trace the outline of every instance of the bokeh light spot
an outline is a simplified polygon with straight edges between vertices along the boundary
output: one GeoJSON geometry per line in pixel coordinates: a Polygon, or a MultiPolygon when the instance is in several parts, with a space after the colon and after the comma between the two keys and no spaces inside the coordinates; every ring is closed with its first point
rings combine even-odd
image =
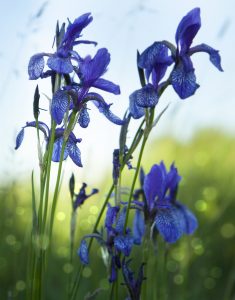
{"type": "Polygon", "coordinates": [[[216,285],[215,279],[209,277],[205,279],[204,284],[205,288],[209,289],[213,289],[216,285]]]}
{"type": "Polygon", "coordinates": [[[26,285],[24,281],[20,280],[16,282],[16,290],[19,291],[23,291],[26,287],[26,285]]]}
{"type": "Polygon", "coordinates": [[[184,282],[184,278],[183,275],[179,274],[178,274],[174,276],[174,283],[178,285],[180,285],[184,282]]]}
{"type": "Polygon", "coordinates": [[[14,246],[16,243],[16,237],[13,235],[7,235],[6,239],[6,243],[11,246],[14,246]]]}
{"type": "Polygon", "coordinates": [[[92,206],[91,206],[89,210],[90,212],[91,213],[95,215],[98,214],[98,207],[94,205],[92,206]]]}
{"type": "Polygon", "coordinates": [[[223,224],[220,230],[220,232],[223,238],[230,238],[234,237],[235,233],[235,226],[231,223],[227,223],[223,224]]]}
{"type": "Polygon", "coordinates": [[[213,267],[215,268],[212,268],[210,273],[212,277],[217,278],[217,279],[221,277],[222,275],[222,269],[218,267],[213,267]]]}
{"type": "Polygon", "coordinates": [[[56,217],[58,221],[64,221],[66,216],[65,213],[60,211],[60,212],[57,213],[56,217]]]}
{"type": "Polygon", "coordinates": [[[84,276],[82,277],[89,278],[91,276],[92,272],[91,268],[87,267],[85,267],[82,274],[84,276]]]}
{"type": "Polygon", "coordinates": [[[207,209],[207,203],[203,200],[197,200],[195,204],[195,207],[197,211],[202,212],[206,211],[207,209]]]}
{"type": "Polygon", "coordinates": [[[73,265],[69,264],[71,263],[66,263],[65,265],[64,263],[63,270],[64,272],[68,274],[72,273],[73,269],[73,265]]]}

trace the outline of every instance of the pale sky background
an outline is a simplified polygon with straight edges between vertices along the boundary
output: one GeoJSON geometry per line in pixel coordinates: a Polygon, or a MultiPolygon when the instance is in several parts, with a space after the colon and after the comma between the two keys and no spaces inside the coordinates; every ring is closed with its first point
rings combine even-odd
{"type": "MultiPolygon", "coordinates": [[[[86,12],[91,12],[95,20],[83,31],[83,38],[90,40],[94,40],[98,42],[96,49],[92,46],[79,46],[82,54],[94,54],[98,48],[107,47],[111,55],[111,63],[108,72],[103,77],[120,85],[122,94],[118,96],[113,96],[107,93],[102,93],[108,103],[113,102],[113,112],[122,117],[128,105],[128,96],[136,89],[140,88],[136,66],[136,49],[141,52],[155,41],[168,40],[174,43],[175,31],[180,20],[188,11],[197,6],[201,8],[202,26],[194,41],[193,45],[206,43],[220,51],[224,73],[218,72],[209,61],[207,54],[196,54],[193,58],[198,83],[202,85],[193,97],[183,101],[169,88],[162,98],[158,110],[171,101],[170,109],[166,112],[152,137],[169,134],[183,140],[191,138],[194,132],[203,127],[215,127],[235,134],[235,125],[234,118],[235,110],[234,93],[233,89],[235,85],[235,61],[234,57],[235,35],[235,9],[234,0],[204,0],[200,1],[188,0],[167,0],[163,1],[151,0],[131,0],[127,1],[99,0],[66,0],[51,0],[47,1],[19,0],[4,1],[0,0],[0,19],[1,37],[0,60],[0,138],[1,142],[0,155],[0,178],[4,179],[10,176],[21,178],[29,176],[30,170],[37,167],[37,150],[34,130],[30,129],[26,130],[24,143],[18,151],[14,150],[16,134],[26,122],[33,120],[32,108],[33,94],[37,82],[41,92],[50,95],[49,80],[28,81],[27,67],[30,56],[38,52],[52,52],[51,48],[55,30],[56,21],[64,22],[68,18],[72,21],[80,15],[86,12]]],[[[65,164],[81,175],[81,180],[88,180],[95,183],[94,174],[100,175],[107,168],[111,171],[112,153],[113,149],[118,146],[118,134],[120,128],[107,120],[92,106],[91,122],[87,130],[82,130],[77,128],[76,135],[84,139],[80,145],[84,169],[78,170],[70,161],[65,164]]],[[[47,107],[47,99],[41,95],[41,107],[47,107]]],[[[42,112],[40,116],[43,121],[46,114],[42,112]]],[[[130,138],[134,132],[129,132],[130,138]]]]}

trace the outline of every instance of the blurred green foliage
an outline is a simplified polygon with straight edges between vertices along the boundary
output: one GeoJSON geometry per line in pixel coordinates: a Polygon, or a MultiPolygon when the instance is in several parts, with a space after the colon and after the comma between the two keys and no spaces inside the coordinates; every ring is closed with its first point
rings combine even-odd
{"type": "MultiPolygon", "coordinates": [[[[163,138],[148,145],[143,159],[145,172],[148,172],[152,165],[164,160],[168,166],[174,161],[183,179],[179,191],[179,200],[195,212],[199,220],[199,228],[193,236],[185,236],[176,244],[169,248],[167,262],[168,278],[167,299],[181,300],[186,299],[195,300],[211,299],[226,300],[235,298],[235,221],[234,217],[235,207],[235,139],[224,134],[211,130],[199,132],[192,141],[185,143],[178,142],[170,137],[163,138]]],[[[13,182],[6,186],[2,186],[0,192],[0,227],[1,233],[0,256],[0,299],[25,299],[25,291],[26,287],[25,276],[27,264],[28,247],[27,243],[30,232],[31,218],[30,186],[21,182],[13,182]]],[[[76,256],[72,266],[68,263],[69,249],[69,226],[71,209],[68,191],[64,191],[62,195],[57,211],[54,236],[48,268],[48,275],[45,279],[46,287],[46,299],[66,299],[66,291],[69,274],[75,272],[80,264],[76,256]]],[[[84,269],[82,282],[78,299],[84,299],[84,295],[100,289],[97,299],[108,299],[109,287],[106,274],[106,270],[96,243],[94,242],[89,266],[84,269]]],[[[109,183],[106,177],[100,194],[89,200],[85,204],[78,212],[77,246],[80,236],[88,233],[95,221],[104,195],[108,191],[109,183]]],[[[132,177],[131,170],[126,172],[121,182],[128,187],[132,177]]],[[[154,276],[149,279],[153,287],[157,286],[154,276]]],[[[121,291],[119,298],[125,300],[125,294],[121,291]]],[[[133,250],[138,253],[138,249],[133,250]]]]}

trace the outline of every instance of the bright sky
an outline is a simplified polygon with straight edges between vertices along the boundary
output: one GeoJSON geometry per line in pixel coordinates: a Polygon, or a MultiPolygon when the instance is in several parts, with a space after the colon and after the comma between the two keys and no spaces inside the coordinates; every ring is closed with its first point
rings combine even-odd
{"type": "MultiPolygon", "coordinates": [[[[136,89],[140,88],[136,68],[136,49],[141,52],[155,41],[165,39],[174,43],[174,37],[177,26],[182,17],[190,10],[197,6],[201,8],[202,27],[194,41],[194,45],[204,42],[219,50],[222,57],[222,65],[225,71],[221,73],[216,70],[210,62],[206,54],[198,54],[193,57],[198,82],[201,86],[193,97],[182,102],[170,87],[162,99],[159,109],[171,101],[170,108],[165,114],[153,136],[161,134],[171,134],[181,139],[188,139],[195,130],[206,126],[225,129],[235,134],[234,117],[235,106],[233,89],[235,82],[235,61],[234,56],[235,34],[235,13],[234,0],[196,0],[168,0],[162,1],[158,0],[131,0],[127,1],[101,0],[97,1],[61,0],[38,1],[28,0],[14,0],[8,1],[0,0],[1,8],[0,26],[1,30],[0,69],[0,118],[1,122],[0,133],[1,142],[0,157],[0,177],[10,176],[8,175],[23,176],[37,166],[37,152],[34,131],[29,129],[26,133],[23,145],[17,152],[14,151],[15,137],[20,128],[28,121],[33,120],[32,109],[32,102],[36,81],[28,81],[27,66],[30,56],[38,52],[50,52],[53,40],[56,21],[64,22],[68,18],[72,21],[80,15],[86,12],[91,12],[94,20],[84,31],[84,38],[97,41],[99,47],[107,47],[111,54],[111,63],[105,77],[120,85],[122,93],[119,97],[103,93],[107,102],[113,102],[113,111],[122,117],[128,105],[128,96],[136,89]]],[[[87,130],[78,130],[77,135],[83,138],[80,148],[82,152],[82,160],[85,168],[81,170],[82,178],[93,180],[91,174],[98,173],[108,166],[111,170],[112,152],[118,144],[118,136],[119,128],[109,122],[93,108],[91,113],[92,121],[87,130]]],[[[50,88],[47,81],[38,81],[41,93],[50,94],[50,88]]],[[[80,47],[82,54],[94,54],[96,50],[92,46],[80,47]]],[[[46,108],[47,102],[46,97],[41,96],[41,106],[46,108]]],[[[42,118],[47,114],[41,113],[42,118]]]]}

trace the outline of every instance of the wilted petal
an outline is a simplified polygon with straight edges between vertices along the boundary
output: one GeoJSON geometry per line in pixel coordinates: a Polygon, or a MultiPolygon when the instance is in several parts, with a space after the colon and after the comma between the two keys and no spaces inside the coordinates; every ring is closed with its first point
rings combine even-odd
{"type": "Polygon", "coordinates": [[[83,108],[80,113],[79,116],[78,121],[79,125],[83,128],[87,128],[90,122],[90,119],[87,108],[83,108]]]}
{"type": "Polygon", "coordinates": [[[114,243],[115,248],[126,256],[129,256],[133,245],[133,238],[129,236],[125,236],[121,235],[116,237],[115,236],[114,243]]]}
{"type": "Polygon", "coordinates": [[[56,122],[57,124],[61,124],[65,114],[69,107],[69,97],[67,92],[63,90],[58,90],[53,96],[52,100],[51,109],[51,113],[53,118],[56,122]]]}
{"type": "Polygon", "coordinates": [[[136,91],[132,93],[129,97],[129,108],[131,116],[135,119],[138,119],[144,116],[145,112],[145,109],[144,108],[137,105],[136,100],[136,91]]]}
{"type": "MultiPolygon", "coordinates": [[[[57,162],[61,161],[60,160],[61,153],[63,142],[63,137],[56,139],[53,146],[52,161],[57,162]]],[[[65,148],[63,161],[64,160],[68,157],[68,152],[66,148],[65,148]]]]}
{"type": "Polygon", "coordinates": [[[175,37],[175,39],[178,47],[180,44],[180,51],[182,54],[186,52],[189,48],[192,43],[193,40],[201,26],[200,12],[200,8],[194,8],[194,9],[190,11],[187,15],[183,17],[178,26],[175,37]]]}
{"type": "Polygon", "coordinates": [[[149,107],[155,107],[158,102],[158,94],[157,92],[152,85],[149,84],[134,92],[131,96],[133,98],[132,102],[133,100],[135,102],[137,106],[142,107],[148,108],[149,107]]]}
{"type": "Polygon", "coordinates": [[[38,79],[41,75],[43,71],[44,67],[44,57],[42,56],[46,55],[44,53],[40,53],[40,54],[33,55],[30,59],[28,67],[28,71],[29,77],[30,80],[34,80],[38,79]]]}
{"type": "Polygon", "coordinates": [[[137,209],[135,215],[133,222],[133,236],[134,242],[136,245],[140,245],[142,241],[142,238],[145,232],[145,225],[143,216],[141,211],[137,209]]]}
{"type": "Polygon", "coordinates": [[[83,166],[81,162],[81,153],[79,149],[74,142],[72,142],[68,141],[67,145],[66,149],[67,148],[68,153],[70,157],[77,166],[82,167],[83,167],[83,166]]]}
{"type": "Polygon", "coordinates": [[[79,248],[77,253],[78,253],[79,256],[83,264],[87,265],[89,262],[88,252],[88,248],[87,244],[85,240],[82,240],[79,248]]]}
{"type": "Polygon", "coordinates": [[[159,232],[163,237],[165,241],[169,243],[173,243],[177,241],[181,236],[183,233],[182,223],[178,218],[179,215],[177,209],[172,206],[171,208],[163,209],[159,209],[156,216],[155,221],[156,228],[157,228],[159,232]]]}
{"type": "Polygon", "coordinates": [[[120,89],[119,85],[117,85],[110,81],[100,78],[98,79],[94,82],[93,82],[92,86],[105,91],[112,93],[116,95],[119,95],[120,93],[120,89]]]}
{"type": "Polygon", "coordinates": [[[171,74],[171,82],[174,89],[181,99],[185,99],[193,95],[196,91],[199,86],[196,82],[196,78],[193,68],[189,71],[185,70],[185,66],[181,61],[174,69],[171,74]]]}
{"type": "Polygon", "coordinates": [[[15,150],[17,150],[20,146],[21,145],[24,138],[24,128],[22,128],[18,134],[16,138],[16,143],[15,150]]]}
{"type": "Polygon", "coordinates": [[[71,63],[71,61],[69,57],[63,58],[64,57],[60,57],[55,54],[48,59],[47,64],[49,68],[57,72],[57,73],[64,74],[68,74],[72,72],[73,72],[73,67],[71,63]]]}
{"type": "Polygon", "coordinates": [[[189,55],[191,55],[197,52],[205,52],[209,54],[210,60],[213,65],[220,71],[223,71],[221,64],[221,58],[219,54],[219,51],[205,44],[200,44],[200,45],[190,48],[189,53],[189,55]]]}

